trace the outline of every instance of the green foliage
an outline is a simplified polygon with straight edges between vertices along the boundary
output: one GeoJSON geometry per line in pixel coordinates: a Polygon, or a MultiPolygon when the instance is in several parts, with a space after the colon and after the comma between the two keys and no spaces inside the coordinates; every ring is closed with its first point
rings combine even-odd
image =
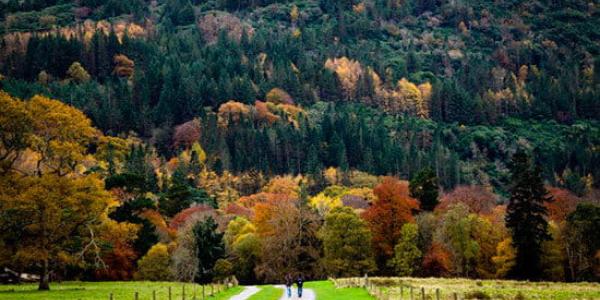
{"type": "Polygon", "coordinates": [[[427,168],[418,172],[410,181],[410,196],[419,200],[420,204],[420,209],[428,211],[432,211],[438,203],[439,188],[438,184],[438,180],[433,170],[427,168]]]}
{"type": "Polygon", "coordinates": [[[152,281],[167,281],[173,278],[169,268],[170,260],[167,245],[160,243],[158,243],[151,248],[138,262],[138,271],[136,274],[136,279],[152,281]]]}
{"type": "Polygon", "coordinates": [[[418,247],[418,227],[416,224],[408,223],[402,226],[401,237],[394,249],[394,256],[391,260],[390,263],[394,268],[398,276],[412,276],[418,271],[422,254],[418,247]]]}
{"type": "MultiPolygon", "coordinates": [[[[219,233],[217,230],[217,225],[215,221],[211,216],[204,221],[196,223],[192,230],[195,239],[196,247],[196,252],[198,260],[198,272],[196,280],[199,283],[210,283],[213,279],[217,270],[214,269],[215,265],[219,259],[223,257],[225,253],[225,248],[223,242],[223,233],[219,233]]],[[[219,271],[224,271],[220,269],[219,271]]]]}
{"type": "Polygon", "coordinates": [[[544,205],[544,202],[552,200],[546,195],[548,194],[541,179],[539,167],[532,166],[531,160],[525,152],[519,151],[513,157],[511,168],[511,178],[512,184],[510,189],[511,195],[507,208],[506,221],[506,225],[512,233],[513,245],[516,250],[516,263],[509,275],[521,279],[539,279],[541,274],[540,255],[542,242],[551,238],[548,232],[548,224],[546,220],[547,210],[544,205]]]}
{"type": "Polygon", "coordinates": [[[325,223],[319,232],[319,236],[323,243],[324,255],[323,260],[323,264],[328,274],[337,277],[359,276],[365,273],[369,273],[375,270],[375,263],[371,248],[369,244],[364,242],[371,240],[371,235],[364,221],[359,218],[350,207],[338,207],[329,212],[325,218],[325,223]]]}

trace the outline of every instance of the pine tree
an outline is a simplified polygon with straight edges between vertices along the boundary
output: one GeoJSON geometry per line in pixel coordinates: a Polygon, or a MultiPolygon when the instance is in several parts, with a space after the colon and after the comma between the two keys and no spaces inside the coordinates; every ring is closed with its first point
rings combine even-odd
{"type": "Polygon", "coordinates": [[[424,210],[431,211],[436,207],[439,202],[438,200],[439,190],[438,179],[434,172],[429,168],[425,168],[418,172],[414,178],[410,180],[410,196],[415,198],[420,201],[420,208],[424,210]]]}
{"type": "Polygon", "coordinates": [[[546,220],[547,211],[543,203],[550,201],[540,175],[539,167],[533,167],[529,156],[524,151],[518,151],[513,157],[511,165],[511,179],[512,185],[509,190],[511,194],[506,215],[506,226],[512,233],[513,245],[517,252],[515,265],[509,273],[509,276],[519,279],[539,280],[542,273],[540,260],[542,242],[551,239],[548,230],[548,224],[546,220]]]}
{"type": "Polygon", "coordinates": [[[211,216],[203,222],[200,222],[193,226],[193,230],[196,246],[196,252],[198,257],[199,271],[195,282],[206,284],[211,282],[214,274],[213,269],[216,261],[225,255],[225,248],[223,240],[223,233],[218,232],[217,227],[219,226],[211,216]]]}

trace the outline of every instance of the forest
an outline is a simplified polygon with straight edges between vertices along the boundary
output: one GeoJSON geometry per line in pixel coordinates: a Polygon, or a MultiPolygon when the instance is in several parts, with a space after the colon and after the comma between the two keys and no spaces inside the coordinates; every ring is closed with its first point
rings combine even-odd
{"type": "Polygon", "coordinates": [[[141,280],[210,283],[234,277],[243,284],[280,283],[287,273],[302,273],[308,279],[359,277],[363,275],[564,281],[600,281],[600,72],[600,5],[594,1],[432,0],[128,0],[0,0],[0,229],[0,267],[40,275],[40,289],[49,289],[50,280],[141,280]]]}

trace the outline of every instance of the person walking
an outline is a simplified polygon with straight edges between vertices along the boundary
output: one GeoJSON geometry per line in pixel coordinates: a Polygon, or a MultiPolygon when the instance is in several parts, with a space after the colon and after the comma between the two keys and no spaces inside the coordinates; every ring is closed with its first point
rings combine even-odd
{"type": "Polygon", "coordinates": [[[285,284],[288,297],[289,298],[291,298],[292,294],[293,277],[292,276],[290,273],[288,273],[285,278],[285,284]]]}
{"type": "Polygon", "coordinates": [[[298,293],[298,298],[302,298],[303,285],[303,281],[304,279],[302,273],[299,273],[297,278],[296,281],[298,293]]]}

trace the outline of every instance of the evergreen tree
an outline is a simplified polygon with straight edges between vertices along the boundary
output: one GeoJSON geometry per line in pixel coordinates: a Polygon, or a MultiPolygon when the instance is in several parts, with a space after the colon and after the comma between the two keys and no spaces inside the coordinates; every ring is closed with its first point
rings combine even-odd
{"type": "Polygon", "coordinates": [[[202,222],[195,224],[193,228],[193,233],[196,245],[196,250],[199,266],[199,271],[197,275],[196,282],[204,284],[209,283],[212,281],[214,274],[214,270],[213,269],[217,260],[221,258],[225,255],[225,248],[223,240],[223,233],[219,233],[217,229],[218,225],[212,217],[210,217],[202,222]]]}
{"type": "Polygon", "coordinates": [[[426,168],[419,171],[410,181],[410,196],[419,200],[420,202],[420,207],[422,210],[431,211],[436,207],[439,202],[438,200],[439,192],[438,179],[433,170],[429,168],[426,168]]]}
{"type": "Polygon", "coordinates": [[[540,175],[539,167],[534,167],[528,154],[520,150],[513,157],[511,164],[511,177],[510,198],[505,219],[507,228],[511,231],[514,249],[516,249],[516,263],[508,275],[514,278],[520,279],[539,280],[542,273],[540,261],[542,242],[551,239],[548,230],[548,224],[546,220],[547,210],[543,203],[550,201],[540,175]]]}

